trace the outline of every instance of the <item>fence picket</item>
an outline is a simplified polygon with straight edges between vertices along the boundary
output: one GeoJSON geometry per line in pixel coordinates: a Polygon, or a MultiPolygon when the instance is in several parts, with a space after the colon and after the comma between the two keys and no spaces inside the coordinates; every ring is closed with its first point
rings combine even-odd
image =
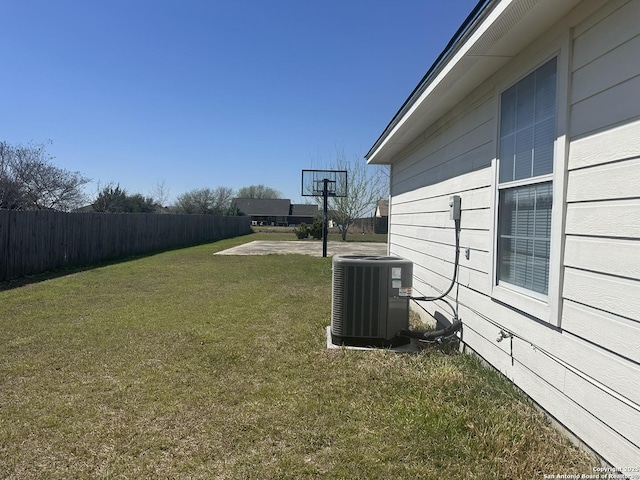
{"type": "Polygon", "coordinates": [[[72,213],[48,211],[26,211],[0,210],[0,281],[4,281],[66,267],[86,266],[97,262],[210,242],[251,233],[250,217],[222,217],[207,215],[114,214],[98,213],[72,213]]]}

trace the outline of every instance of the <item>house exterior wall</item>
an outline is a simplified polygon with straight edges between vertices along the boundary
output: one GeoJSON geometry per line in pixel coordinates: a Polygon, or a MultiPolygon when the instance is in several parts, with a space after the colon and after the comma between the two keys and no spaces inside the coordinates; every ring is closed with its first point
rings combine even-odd
{"type": "MultiPolygon", "coordinates": [[[[389,252],[414,261],[414,295],[432,295],[447,288],[454,268],[455,230],[449,215],[449,196],[460,195],[462,199],[461,248],[458,285],[448,297],[458,299],[462,342],[502,372],[579,439],[616,467],[640,466],[640,212],[640,21],[640,1],[583,2],[417,138],[392,161],[391,180],[389,252]],[[496,161],[500,93],[554,54],[558,56],[558,121],[554,175],[554,211],[549,299],[545,309],[529,309],[530,300],[516,294],[502,298],[495,289],[496,161]],[[499,330],[513,332],[513,337],[497,342],[499,330]]],[[[422,303],[416,311],[451,315],[434,303],[422,303]]]]}

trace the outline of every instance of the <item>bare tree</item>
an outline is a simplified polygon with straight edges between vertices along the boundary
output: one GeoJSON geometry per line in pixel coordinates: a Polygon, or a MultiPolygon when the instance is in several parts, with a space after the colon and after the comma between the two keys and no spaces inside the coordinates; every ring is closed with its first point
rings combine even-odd
{"type": "Polygon", "coordinates": [[[81,187],[90,181],[78,172],[73,172],[54,166],[51,162],[53,158],[46,153],[46,144],[39,144],[24,146],[12,146],[4,142],[0,142],[0,208],[9,208],[31,210],[53,209],[67,211],[80,206],[87,199],[81,187]]]}
{"type": "Polygon", "coordinates": [[[24,191],[17,178],[13,166],[15,162],[14,158],[15,154],[15,148],[10,146],[4,142],[0,142],[0,208],[9,209],[16,209],[21,208],[23,204],[24,191]]]}
{"type": "Polygon", "coordinates": [[[151,198],[153,198],[154,202],[161,207],[165,207],[168,203],[170,195],[170,189],[166,185],[164,180],[159,182],[151,189],[150,194],[151,198]]]}
{"type": "Polygon", "coordinates": [[[235,196],[238,198],[266,199],[277,199],[282,198],[282,194],[278,190],[259,184],[261,185],[253,185],[246,187],[240,188],[235,196]]]}
{"type": "Polygon", "coordinates": [[[229,210],[232,206],[232,201],[234,197],[234,190],[229,187],[216,187],[214,190],[215,207],[217,211],[221,214],[228,215],[229,210]]]}
{"type": "Polygon", "coordinates": [[[355,220],[373,212],[376,206],[377,201],[388,198],[388,173],[384,167],[366,165],[364,158],[356,157],[352,160],[348,160],[344,154],[344,150],[340,148],[336,153],[336,158],[331,168],[337,170],[347,170],[347,197],[330,197],[328,203],[332,218],[338,225],[343,241],[346,240],[348,230],[355,220]]]}
{"type": "Polygon", "coordinates": [[[226,187],[218,187],[214,189],[208,188],[195,189],[188,192],[184,193],[177,197],[175,208],[179,213],[194,214],[205,214],[226,215],[230,211],[233,194],[233,189],[226,187]]]}

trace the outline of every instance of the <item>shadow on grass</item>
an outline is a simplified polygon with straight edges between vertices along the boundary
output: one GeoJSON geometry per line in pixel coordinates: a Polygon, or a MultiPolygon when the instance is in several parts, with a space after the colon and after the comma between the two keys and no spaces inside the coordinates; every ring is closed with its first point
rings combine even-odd
{"type": "Polygon", "coordinates": [[[9,280],[0,282],[0,292],[14,289],[37,283],[91,270],[108,266],[127,262],[138,259],[150,257],[167,252],[184,248],[191,248],[189,247],[179,247],[168,250],[150,252],[143,254],[115,259],[104,260],[93,264],[82,266],[71,266],[31,275],[24,276],[9,280]]]}
{"type": "Polygon", "coordinates": [[[33,284],[66,276],[112,265],[115,265],[139,259],[151,257],[173,251],[213,244],[226,241],[234,242],[224,248],[251,241],[247,238],[253,233],[251,233],[227,239],[222,239],[200,244],[182,246],[168,249],[148,252],[120,258],[105,259],[98,262],[87,265],[60,267],[61,268],[30,275],[24,276],[9,280],[0,281],[0,292],[11,290],[33,284]]]}

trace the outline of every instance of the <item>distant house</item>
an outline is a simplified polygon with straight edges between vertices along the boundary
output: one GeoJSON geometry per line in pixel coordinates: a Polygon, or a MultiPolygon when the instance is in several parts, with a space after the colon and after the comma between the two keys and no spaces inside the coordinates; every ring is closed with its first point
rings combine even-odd
{"type": "Polygon", "coordinates": [[[320,218],[321,212],[316,204],[291,204],[291,212],[288,220],[290,225],[296,225],[303,223],[309,225],[313,224],[315,219],[320,218]]]}
{"type": "Polygon", "coordinates": [[[238,207],[241,212],[250,217],[253,225],[287,226],[290,212],[290,199],[265,199],[243,198],[234,198],[233,201],[238,207]]]}
{"type": "Polygon", "coordinates": [[[241,212],[250,217],[253,225],[283,226],[296,225],[300,223],[304,223],[311,224],[318,215],[320,211],[316,205],[296,204],[291,204],[290,199],[264,199],[242,198],[234,198],[233,201],[241,212]]]}
{"type": "Polygon", "coordinates": [[[377,202],[375,216],[377,218],[383,218],[388,217],[389,207],[389,201],[387,200],[381,200],[377,202]]]}
{"type": "Polygon", "coordinates": [[[91,213],[95,212],[95,210],[92,203],[84,206],[76,208],[77,209],[72,210],[73,213],[91,213]]]}
{"type": "MultiPolygon", "coordinates": [[[[458,305],[462,323],[461,342],[509,378],[578,439],[615,467],[626,468],[640,464],[640,0],[481,0],[366,155],[370,164],[391,164],[389,238],[389,252],[414,261],[413,291],[419,296],[431,296],[448,288],[455,254],[455,229],[449,206],[452,195],[461,197],[460,265],[457,286],[448,297],[458,305]]],[[[440,304],[421,302],[430,315],[451,317],[440,304]]]]}
{"type": "Polygon", "coordinates": [[[377,202],[375,214],[374,227],[374,233],[383,234],[387,234],[388,232],[389,200],[381,200],[377,202]]]}

